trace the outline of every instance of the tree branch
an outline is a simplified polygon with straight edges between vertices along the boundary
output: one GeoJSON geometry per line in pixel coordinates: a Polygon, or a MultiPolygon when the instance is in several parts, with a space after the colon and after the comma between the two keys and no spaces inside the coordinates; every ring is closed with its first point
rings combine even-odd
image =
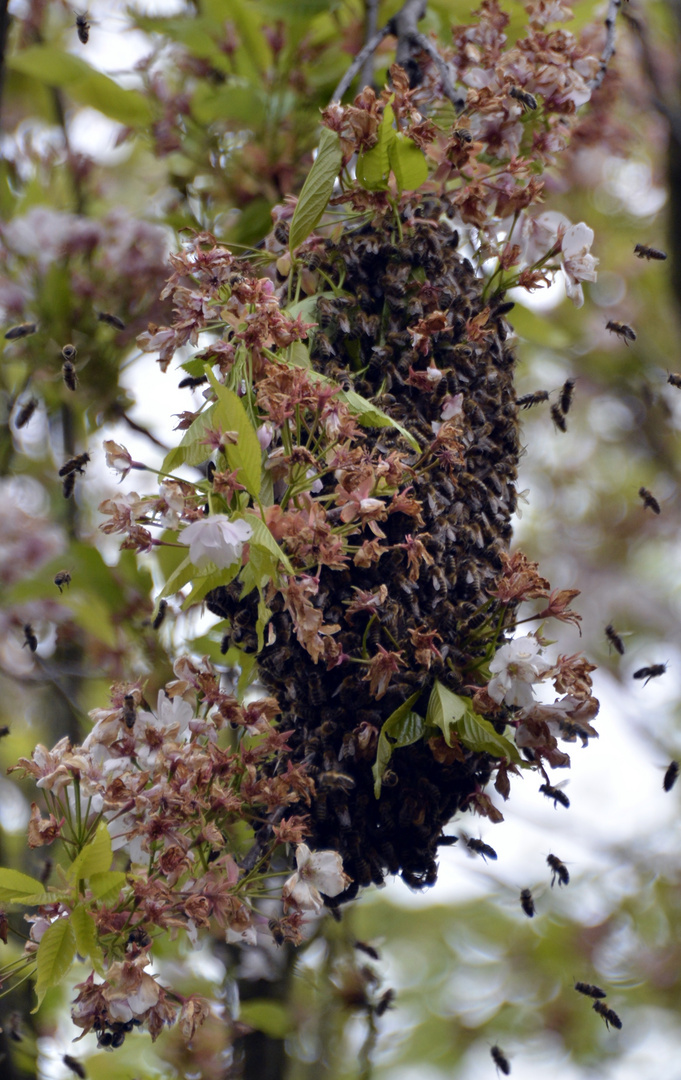
{"type": "Polygon", "coordinates": [[[617,11],[621,8],[622,0],[609,0],[605,22],[606,32],[606,40],[604,48],[601,54],[599,69],[593,79],[589,81],[588,85],[593,90],[598,89],[602,83],[605,76],[608,64],[615,52],[615,32],[617,11]]]}

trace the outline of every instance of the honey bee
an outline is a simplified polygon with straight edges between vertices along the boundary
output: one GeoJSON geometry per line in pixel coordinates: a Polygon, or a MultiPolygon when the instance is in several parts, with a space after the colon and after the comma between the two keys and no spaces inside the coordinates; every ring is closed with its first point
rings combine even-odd
{"type": "Polygon", "coordinates": [[[62,356],[65,361],[73,361],[77,355],[77,351],[76,347],[72,344],[68,343],[63,346],[61,352],[62,356]]]}
{"type": "Polygon", "coordinates": [[[83,13],[76,13],[76,27],[79,40],[83,45],[87,44],[89,40],[90,26],[88,19],[89,14],[87,11],[83,13]]]}
{"type": "Polygon", "coordinates": [[[603,999],[608,995],[600,987],[582,982],[577,981],[574,985],[576,991],[586,996],[596,999],[603,999]]]}
{"type": "Polygon", "coordinates": [[[352,790],[355,786],[355,780],[347,774],[336,771],[327,771],[321,774],[318,781],[320,786],[327,789],[348,792],[352,790]]]}
{"type": "Polygon", "coordinates": [[[62,366],[62,374],[64,383],[68,389],[74,392],[77,390],[78,382],[74,365],[70,360],[65,360],[62,366]]]}
{"type": "Polygon", "coordinates": [[[598,1000],[593,1002],[593,1008],[604,1020],[608,1029],[611,1025],[619,1030],[623,1027],[622,1022],[617,1013],[606,1005],[603,1001],[598,1000]]]}
{"type": "Polygon", "coordinates": [[[142,926],[136,924],[129,933],[127,940],[127,945],[131,945],[139,947],[141,949],[147,948],[152,942],[151,936],[149,934],[142,926]]]}
{"type": "Polygon", "coordinates": [[[32,417],[38,405],[38,399],[32,396],[21,408],[18,413],[15,422],[16,429],[21,429],[27,425],[32,417]]]}
{"type": "Polygon", "coordinates": [[[667,382],[676,388],[681,389],[681,374],[669,373],[667,382]]]}
{"type": "Polygon", "coordinates": [[[62,570],[57,573],[53,579],[54,583],[58,588],[61,594],[63,592],[63,588],[69,586],[72,579],[70,572],[66,570],[62,570]]]}
{"type": "Polygon", "coordinates": [[[275,238],[279,243],[284,245],[288,244],[290,229],[289,223],[281,220],[275,225],[273,232],[275,238]]]}
{"type": "Polygon", "coordinates": [[[286,938],[281,926],[281,920],[273,918],[268,919],[268,927],[274,941],[277,946],[282,946],[285,942],[286,938]]]}
{"type": "Polygon", "coordinates": [[[474,853],[482,856],[485,861],[489,858],[496,861],[498,857],[496,852],[491,846],[476,838],[466,838],[466,844],[467,848],[474,853]]]}
{"type": "Polygon", "coordinates": [[[354,948],[366,954],[372,959],[376,961],[380,961],[380,954],[374,947],[367,942],[356,940],[354,943],[354,948]]]}
{"type": "Polygon", "coordinates": [[[36,652],[38,645],[38,641],[31,625],[28,623],[24,625],[24,637],[25,639],[22,647],[28,646],[32,653],[36,652]]]}
{"type": "Polygon", "coordinates": [[[166,599],[160,599],[158,611],[152,623],[152,627],[154,630],[158,630],[164,621],[168,605],[166,599]]]}
{"type": "Polygon", "coordinates": [[[507,314],[515,307],[515,301],[505,301],[500,303],[493,309],[492,314],[493,318],[498,318],[507,314]]]}
{"type": "Polygon", "coordinates": [[[643,502],[645,508],[650,508],[657,516],[662,512],[658,501],[649,490],[642,486],[638,493],[643,502]]]}
{"type": "Polygon", "coordinates": [[[0,738],[4,738],[10,734],[10,727],[7,725],[3,725],[0,729],[0,738]]]}
{"type": "Polygon", "coordinates": [[[89,454],[85,452],[67,460],[58,472],[59,477],[64,477],[76,472],[83,475],[85,467],[90,460],[89,454]]]}
{"type": "Polygon", "coordinates": [[[546,860],[552,871],[552,877],[551,886],[553,887],[555,883],[556,877],[558,878],[559,886],[568,885],[570,880],[569,873],[564,863],[556,855],[549,854],[546,860]]]}
{"type": "Polygon", "coordinates": [[[308,699],[311,704],[318,707],[322,706],[326,699],[326,694],[324,685],[321,677],[317,672],[312,672],[308,679],[308,699]]]}
{"type": "Polygon", "coordinates": [[[626,324],[611,320],[606,323],[606,329],[618,336],[622,338],[627,346],[629,341],[636,341],[636,334],[632,328],[626,324]]]}
{"type": "Polygon", "coordinates": [[[523,394],[522,397],[518,397],[516,404],[521,408],[532,408],[533,405],[541,405],[542,402],[548,402],[548,390],[535,390],[533,394],[523,394]]]}
{"type": "Polygon", "coordinates": [[[526,888],[521,891],[520,898],[521,907],[526,916],[530,918],[534,917],[536,910],[534,901],[530,889],[526,888]]]}
{"type": "Polygon", "coordinates": [[[136,708],[134,702],[134,697],[131,693],[124,696],[124,705],[121,714],[121,719],[129,730],[133,729],[136,719],[136,708]]]}
{"type": "Polygon", "coordinates": [[[62,1058],[63,1064],[82,1080],[86,1080],[87,1074],[85,1068],[78,1060],[67,1054],[64,1054],[62,1058]]]}
{"type": "Polygon", "coordinates": [[[22,1042],[24,1037],[23,1028],[22,1017],[19,1012],[12,1012],[9,1017],[8,1022],[8,1033],[11,1040],[18,1043],[22,1042]]]}
{"type": "Polygon", "coordinates": [[[70,498],[74,491],[76,474],[74,472],[69,474],[64,478],[62,490],[63,492],[63,497],[67,499],[70,498]]]}
{"type": "Polygon", "coordinates": [[[105,312],[97,312],[97,320],[111,326],[120,331],[125,330],[126,324],[117,316],[113,314],[105,312]]]}
{"type": "Polygon", "coordinates": [[[553,404],[550,410],[551,416],[554,423],[559,430],[564,433],[567,431],[567,427],[565,418],[558,404],[553,404]]]}
{"type": "Polygon", "coordinates": [[[620,637],[615,630],[612,624],[608,624],[605,629],[605,633],[607,638],[610,643],[620,655],[624,655],[625,651],[624,645],[620,637]]]}
{"type": "Polygon", "coordinates": [[[395,991],[392,989],[388,989],[382,995],[374,1009],[374,1012],[377,1017],[383,1016],[386,1011],[391,1008],[395,999],[395,991]]]}
{"type": "Polygon", "coordinates": [[[497,1045],[491,1046],[490,1053],[492,1058],[498,1070],[505,1076],[509,1076],[511,1071],[510,1063],[502,1050],[497,1045]]]}
{"type": "Polygon", "coordinates": [[[561,389],[559,401],[560,408],[563,414],[567,415],[571,407],[574,388],[576,381],[574,378],[568,378],[564,383],[561,389]]]}
{"type": "Polygon", "coordinates": [[[641,668],[634,672],[633,677],[635,679],[645,679],[644,686],[653,678],[658,677],[664,674],[667,668],[667,663],[662,663],[641,668]]]}
{"type": "Polygon", "coordinates": [[[642,244],[635,244],[634,253],[639,259],[656,260],[667,260],[667,254],[661,250],[642,244]]]}
{"type": "Polygon", "coordinates": [[[514,86],[509,89],[509,95],[520,103],[524,111],[532,111],[537,109],[538,105],[536,98],[532,94],[514,86]]]}
{"type": "Polygon", "coordinates": [[[538,790],[548,798],[554,800],[554,806],[555,808],[559,802],[564,808],[569,808],[570,804],[570,801],[568,797],[562,790],[547,783],[543,783],[538,790]]]}
{"type": "Polygon", "coordinates": [[[208,377],[204,375],[202,376],[194,377],[188,376],[182,379],[178,385],[178,388],[186,388],[188,387],[193,389],[208,382],[208,377]]]}
{"type": "Polygon", "coordinates": [[[6,340],[16,340],[34,334],[37,330],[37,323],[31,322],[27,322],[15,326],[6,331],[4,335],[6,340]]]}
{"type": "Polygon", "coordinates": [[[679,769],[679,763],[674,759],[669,765],[665,773],[663,781],[663,788],[665,792],[669,792],[673,787],[678,777],[679,769]]]}

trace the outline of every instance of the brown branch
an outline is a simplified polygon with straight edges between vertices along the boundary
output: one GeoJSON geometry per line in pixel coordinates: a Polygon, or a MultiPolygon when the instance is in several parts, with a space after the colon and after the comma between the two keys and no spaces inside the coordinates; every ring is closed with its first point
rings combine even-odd
{"type": "Polygon", "coordinates": [[[1,110],[2,95],[5,71],[5,56],[8,38],[10,22],[10,16],[8,10],[8,6],[9,0],[0,0],[0,108],[1,110]]]}
{"type": "MultiPolygon", "coordinates": [[[[365,0],[366,14],[365,45],[369,43],[377,33],[378,10],[379,0],[365,0]]],[[[374,52],[372,51],[366,58],[362,66],[359,79],[359,88],[360,92],[365,86],[371,86],[373,82],[374,64],[374,52]]]]}
{"type": "Polygon", "coordinates": [[[589,81],[588,86],[593,90],[598,89],[602,83],[605,76],[608,64],[615,52],[615,32],[617,11],[621,8],[622,0],[609,0],[605,22],[606,32],[606,40],[604,48],[601,54],[599,69],[594,78],[589,81]]]}

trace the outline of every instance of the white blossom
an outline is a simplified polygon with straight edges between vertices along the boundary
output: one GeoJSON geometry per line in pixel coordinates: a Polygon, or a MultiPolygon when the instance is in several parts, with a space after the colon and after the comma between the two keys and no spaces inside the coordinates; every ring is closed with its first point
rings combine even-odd
{"type": "Polygon", "coordinates": [[[105,450],[107,467],[112,468],[121,474],[121,480],[125,477],[132,467],[133,463],[131,456],[125,447],[117,443],[113,440],[104,440],[103,445],[105,450]]]}
{"type": "Polygon", "coordinates": [[[248,541],[252,535],[252,528],[247,522],[238,519],[233,521],[226,515],[218,514],[194,522],[183,530],[182,538],[190,547],[190,560],[200,569],[211,563],[221,570],[240,561],[244,543],[248,541]]]}
{"type": "Polygon", "coordinates": [[[352,880],[343,870],[342,858],[337,852],[329,850],[312,853],[305,844],[299,844],[296,849],[297,870],[285,883],[282,890],[282,896],[285,906],[291,906],[303,910],[313,910],[318,913],[324,904],[320,892],[332,898],[342,892],[352,880]]]}
{"type": "Polygon", "coordinates": [[[520,638],[516,638],[504,645],[498,650],[490,664],[490,671],[493,677],[488,686],[488,692],[495,702],[529,708],[534,702],[532,684],[541,681],[542,677],[553,666],[541,657],[539,643],[533,635],[520,638]]]}
{"type": "Polygon", "coordinates": [[[588,252],[594,239],[594,231],[583,222],[569,227],[562,237],[562,267],[565,278],[566,293],[577,307],[582,307],[584,298],[581,281],[595,281],[597,277],[596,268],[599,261],[588,252]]]}

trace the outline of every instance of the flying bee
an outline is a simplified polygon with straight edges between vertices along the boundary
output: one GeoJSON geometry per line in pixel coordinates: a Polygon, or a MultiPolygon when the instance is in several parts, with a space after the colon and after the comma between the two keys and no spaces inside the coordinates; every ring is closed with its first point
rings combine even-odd
{"type": "Polygon", "coordinates": [[[552,871],[552,879],[551,886],[553,887],[555,883],[556,877],[558,878],[559,886],[568,885],[570,880],[569,873],[564,863],[556,855],[549,854],[546,860],[552,871]]]}
{"type": "Polygon", "coordinates": [[[31,322],[26,322],[12,327],[4,333],[5,340],[16,340],[34,334],[37,330],[37,323],[31,322]]]}
{"type": "Polygon", "coordinates": [[[76,472],[71,472],[64,478],[62,490],[63,492],[63,497],[67,499],[70,498],[73,493],[75,485],[76,472]]]}
{"type": "Polygon", "coordinates": [[[607,638],[610,643],[620,655],[624,655],[625,651],[625,648],[620,636],[616,632],[612,624],[608,624],[605,629],[605,633],[607,638]]]}
{"type": "Polygon", "coordinates": [[[667,259],[667,254],[661,250],[642,244],[635,244],[634,253],[639,259],[658,260],[662,261],[667,259]]]}
{"type": "Polygon", "coordinates": [[[22,647],[28,646],[32,653],[36,652],[38,645],[38,641],[31,625],[28,623],[24,625],[24,642],[22,647]]]}
{"type": "Polygon", "coordinates": [[[90,26],[88,19],[89,14],[87,11],[83,13],[76,13],[76,27],[79,40],[83,45],[87,44],[89,40],[90,26]]]}
{"type": "Polygon", "coordinates": [[[388,989],[382,995],[374,1009],[374,1012],[377,1017],[381,1017],[392,1005],[395,999],[395,991],[392,989],[388,989]]]}
{"type": "Polygon", "coordinates": [[[548,391],[544,390],[540,390],[535,392],[524,395],[517,399],[516,403],[520,408],[527,409],[536,405],[547,401],[549,397],[548,391]]]}
{"type": "Polygon", "coordinates": [[[152,628],[157,631],[163,623],[167,610],[168,605],[166,599],[160,599],[158,611],[152,623],[152,628]]]}
{"type": "Polygon", "coordinates": [[[136,719],[136,708],[134,702],[134,697],[131,693],[124,696],[124,705],[121,714],[121,719],[129,730],[133,729],[136,719]]]}
{"type": "Polygon", "coordinates": [[[368,943],[363,941],[356,940],[354,943],[354,948],[364,953],[374,960],[379,962],[380,956],[378,950],[368,943]]]}
{"type": "Polygon", "coordinates": [[[607,996],[606,992],[599,987],[594,985],[576,981],[573,988],[578,992],[586,996],[596,999],[603,999],[607,996]]]}
{"type": "Polygon", "coordinates": [[[567,426],[564,414],[561,410],[559,404],[553,404],[550,410],[551,416],[554,423],[559,430],[564,433],[567,431],[567,426]]]}
{"type": "Polygon", "coordinates": [[[73,361],[77,355],[77,351],[76,347],[72,344],[68,343],[63,346],[61,352],[62,357],[66,361],[73,361]]]}
{"type": "Polygon", "coordinates": [[[539,791],[545,795],[548,799],[553,799],[555,808],[559,802],[564,808],[569,808],[570,804],[570,801],[567,795],[559,788],[546,783],[545,783],[540,786],[539,791]]]}
{"type": "Polygon", "coordinates": [[[531,94],[517,87],[513,86],[509,89],[509,95],[520,103],[524,111],[532,111],[537,109],[538,105],[536,98],[531,94]]]}
{"type": "Polygon", "coordinates": [[[674,759],[667,768],[663,781],[663,788],[665,792],[669,792],[673,787],[678,777],[679,771],[679,763],[674,759]]]}
{"type": "Polygon", "coordinates": [[[490,1053],[492,1058],[498,1070],[505,1076],[509,1076],[511,1071],[510,1063],[502,1050],[497,1045],[491,1046],[490,1053]]]}
{"type": "Polygon", "coordinates": [[[618,336],[622,338],[627,346],[629,341],[636,341],[636,334],[632,328],[626,324],[611,320],[606,323],[606,329],[618,336]]]}
{"type": "Polygon", "coordinates": [[[85,467],[90,460],[89,454],[86,452],[71,458],[66,461],[59,471],[59,477],[65,477],[72,473],[77,472],[82,475],[85,471],[85,467]]]}
{"type": "Polygon", "coordinates": [[[564,383],[561,389],[559,401],[560,408],[563,414],[567,415],[571,407],[574,388],[576,381],[574,378],[568,378],[564,383]]]}
{"type": "Polygon", "coordinates": [[[277,946],[282,946],[286,940],[285,935],[281,927],[281,920],[273,918],[268,919],[268,927],[274,941],[277,946]]]}
{"type": "Polygon", "coordinates": [[[25,427],[31,419],[38,405],[38,399],[32,396],[20,409],[15,420],[15,427],[18,429],[25,427]]]}
{"type": "Polygon", "coordinates": [[[681,374],[669,373],[667,382],[676,388],[681,389],[681,374]]]}
{"type": "Polygon", "coordinates": [[[639,496],[642,500],[645,508],[650,508],[657,516],[662,512],[658,501],[649,490],[642,486],[638,492],[639,496]]]}
{"type": "Polygon", "coordinates": [[[520,898],[521,907],[526,916],[530,918],[534,917],[536,910],[534,901],[530,889],[526,888],[521,891],[520,898]]]}
{"type": "Polygon", "coordinates": [[[186,388],[188,387],[193,389],[208,382],[208,377],[204,375],[196,377],[188,376],[182,379],[178,385],[178,388],[186,388]]]}
{"type": "Polygon", "coordinates": [[[645,679],[644,686],[650,681],[650,679],[658,677],[664,674],[667,668],[667,663],[660,663],[638,669],[633,675],[633,679],[645,679]]]}
{"type": "Polygon", "coordinates": [[[5,726],[0,727],[0,738],[4,738],[10,734],[10,727],[7,725],[3,725],[5,726]]]}
{"type": "Polygon", "coordinates": [[[77,390],[78,385],[78,381],[74,365],[70,360],[65,360],[62,366],[62,374],[64,383],[68,389],[74,392],[77,390]]]}
{"type": "Polygon", "coordinates": [[[619,1030],[622,1028],[622,1022],[616,1012],[607,1006],[603,1001],[598,1000],[593,1002],[593,1008],[604,1020],[608,1028],[612,1026],[619,1030]]]}
{"type": "Polygon", "coordinates": [[[467,848],[474,853],[482,856],[485,861],[489,858],[496,861],[498,857],[496,852],[491,846],[476,838],[466,838],[466,844],[467,848]]]}
{"type": "Polygon", "coordinates": [[[105,312],[97,312],[97,320],[111,326],[120,331],[125,330],[126,324],[117,316],[113,314],[105,312]]]}
{"type": "Polygon", "coordinates": [[[72,580],[70,572],[66,570],[60,570],[55,576],[53,580],[55,585],[59,588],[60,594],[63,592],[63,588],[69,586],[72,580]]]}
{"type": "Polygon", "coordinates": [[[86,1080],[87,1073],[83,1065],[78,1060],[67,1054],[64,1054],[62,1058],[63,1064],[82,1080],[86,1080]]]}

